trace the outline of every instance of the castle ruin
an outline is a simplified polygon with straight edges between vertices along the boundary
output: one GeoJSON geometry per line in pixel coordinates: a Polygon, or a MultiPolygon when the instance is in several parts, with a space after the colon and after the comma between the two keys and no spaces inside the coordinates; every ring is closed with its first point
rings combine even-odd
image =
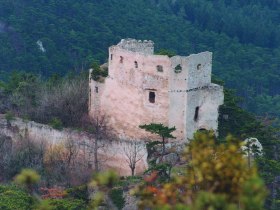
{"type": "Polygon", "coordinates": [[[169,57],[166,55],[154,55],[154,43],[151,41],[138,41],[134,39],[124,39],[118,44],[109,48],[108,69],[109,75],[102,81],[95,81],[90,77],[89,84],[90,88],[89,101],[89,113],[92,118],[102,115],[106,117],[109,125],[112,130],[119,138],[128,140],[135,139],[139,140],[152,139],[156,137],[139,128],[140,124],[161,123],[170,127],[176,126],[176,131],[172,133],[176,137],[176,141],[187,141],[192,138],[195,131],[202,129],[212,130],[217,131],[218,125],[218,112],[219,106],[223,104],[224,96],[222,87],[216,84],[211,83],[212,59],[212,52],[204,52],[187,56],[177,56],[169,57]]]}

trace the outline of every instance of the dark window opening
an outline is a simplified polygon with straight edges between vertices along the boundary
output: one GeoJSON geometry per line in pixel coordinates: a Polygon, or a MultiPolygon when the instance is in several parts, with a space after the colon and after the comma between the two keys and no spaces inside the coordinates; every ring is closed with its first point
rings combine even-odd
{"type": "Polygon", "coordinates": [[[157,65],[157,71],[159,72],[163,72],[163,66],[161,65],[157,65]]]}
{"type": "Polygon", "coordinates": [[[208,132],[205,128],[201,128],[197,131],[200,133],[202,133],[207,134],[208,132]]]}
{"type": "Polygon", "coordinates": [[[182,67],[179,63],[175,68],[174,72],[175,70],[175,73],[178,73],[182,72],[182,67]]]}
{"type": "Polygon", "coordinates": [[[149,92],[149,102],[151,103],[155,103],[155,92],[149,92]]]}
{"type": "Polygon", "coordinates": [[[202,66],[203,65],[199,64],[197,66],[197,70],[200,70],[202,66]]]}
{"type": "Polygon", "coordinates": [[[135,68],[138,68],[138,62],[136,61],[133,63],[135,64],[135,68]]]}
{"type": "Polygon", "coordinates": [[[199,107],[196,107],[195,111],[194,120],[195,121],[199,120],[198,119],[199,113],[199,107]]]}
{"type": "Polygon", "coordinates": [[[111,54],[111,60],[113,60],[113,54],[111,54]]]}
{"type": "Polygon", "coordinates": [[[120,63],[123,63],[123,56],[120,56],[120,63]]]}
{"type": "Polygon", "coordinates": [[[95,87],[95,92],[98,93],[99,91],[98,87],[95,87]]]}

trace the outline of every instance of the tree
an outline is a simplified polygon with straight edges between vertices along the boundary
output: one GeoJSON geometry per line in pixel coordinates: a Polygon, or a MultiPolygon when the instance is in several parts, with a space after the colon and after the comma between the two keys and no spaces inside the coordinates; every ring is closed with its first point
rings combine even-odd
{"type": "Polygon", "coordinates": [[[55,119],[61,120],[63,126],[74,127],[81,127],[83,116],[87,115],[88,105],[88,85],[86,85],[87,79],[84,75],[79,75],[72,78],[68,78],[66,77],[58,83],[51,84],[47,83],[43,85],[39,100],[38,105],[35,110],[34,116],[31,118],[37,121],[44,123],[49,123],[55,119]]]}
{"type": "Polygon", "coordinates": [[[40,175],[35,171],[31,169],[23,169],[20,174],[18,174],[15,178],[15,182],[18,184],[25,186],[28,190],[30,194],[32,193],[34,189],[34,185],[38,183],[40,180],[40,175]]]}
{"type": "Polygon", "coordinates": [[[123,148],[123,151],[126,157],[126,161],[129,166],[131,170],[131,175],[134,176],[135,174],[135,170],[137,162],[138,162],[144,157],[145,153],[144,149],[144,145],[138,142],[132,142],[131,144],[127,145],[123,148]]]}
{"type": "Polygon", "coordinates": [[[241,152],[241,143],[235,138],[228,136],[226,144],[216,144],[213,133],[196,133],[194,138],[187,147],[184,157],[187,161],[187,165],[182,168],[180,173],[176,173],[171,181],[167,183],[155,185],[156,176],[152,174],[152,178],[146,178],[146,183],[139,188],[138,193],[141,199],[139,204],[140,209],[190,209],[194,210],[207,209],[259,210],[263,209],[264,201],[266,194],[266,190],[263,182],[259,177],[255,167],[249,168],[246,159],[241,152]]]}
{"type": "MultiPolygon", "coordinates": [[[[84,123],[86,128],[89,133],[90,137],[90,142],[87,142],[86,145],[90,150],[93,154],[94,158],[94,168],[97,173],[100,169],[101,159],[100,160],[99,154],[100,150],[105,147],[105,144],[101,141],[107,141],[111,139],[107,123],[107,120],[105,115],[98,115],[93,118],[86,117],[84,123]]],[[[107,160],[102,160],[105,161],[107,160]]]]}
{"type": "Polygon", "coordinates": [[[139,127],[151,133],[156,134],[160,136],[162,140],[162,155],[166,154],[165,153],[165,147],[166,139],[171,138],[176,138],[171,133],[177,129],[174,127],[170,128],[166,126],[162,125],[164,124],[151,123],[151,124],[140,125],[139,127]]]}

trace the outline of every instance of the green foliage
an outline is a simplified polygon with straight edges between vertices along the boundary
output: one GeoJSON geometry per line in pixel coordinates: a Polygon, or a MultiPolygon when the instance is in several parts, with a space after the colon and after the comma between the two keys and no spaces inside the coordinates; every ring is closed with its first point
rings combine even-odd
{"type": "Polygon", "coordinates": [[[88,202],[89,196],[88,189],[87,185],[84,185],[80,186],[67,189],[66,191],[68,196],[73,198],[76,199],[82,200],[88,202]]]}
{"type": "Polygon", "coordinates": [[[114,184],[118,182],[119,178],[115,172],[111,170],[100,173],[98,173],[94,174],[93,179],[93,181],[91,183],[92,186],[104,186],[109,188],[113,186],[114,184]]]}
{"type": "Polygon", "coordinates": [[[108,75],[108,69],[102,69],[100,66],[99,62],[94,62],[92,65],[92,69],[91,78],[95,81],[101,81],[99,80],[103,77],[107,77],[108,75]]]}
{"type": "Polygon", "coordinates": [[[143,129],[150,133],[159,135],[162,139],[162,156],[165,152],[165,142],[166,138],[176,138],[171,133],[176,130],[175,126],[170,128],[161,124],[156,123],[152,123],[150,124],[141,125],[139,126],[142,130],[143,129]]]}
{"type": "Polygon", "coordinates": [[[165,49],[160,49],[159,51],[154,54],[159,55],[168,55],[166,56],[170,57],[176,56],[176,53],[173,51],[165,49]]]}
{"type": "Polygon", "coordinates": [[[236,210],[240,209],[237,207],[237,205],[232,204],[228,204],[228,202],[226,198],[226,195],[219,194],[215,194],[207,192],[201,191],[203,192],[198,192],[197,198],[193,207],[192,210],[212,209],[214,210],[218,209],[223,210],[223,209],[228,210],[236,210]]]}
{"type": "Polygon", "coordinates": [[[61,120],[58,118],[55,117],[53,118],[52,119],[49,124],[51,124],[49,125],[55,129],[60,130],[64,129],[63,128],[63,125],[61,120]]]}
{"type": "Polygon", "coordinates": [[[109,195],[111,199],[117,208],[120,210],[124,207],[125,203],[125,200],[123,196],[123,189],[121,188],[113,188],[110,193],[109,195]]]}
{"type": "Polygon", "coordinates": [[[187,147],[185,151],[184,157],[187,162],[186,173],[179,175],[174,175],[173,179],[169,182],[162,184],[155,182],[157,175],[152,174],[151,177],[145,178],[146,183],[138,188],[138,194],[141,199],[139,205],[140,209],[144,209],[148,208],[155,209],[192,209],[196,210],[205,209],[230,209],[235,210],[240,209],[254,209],[259,210],[263,209],[265,197],[267,193],[263,182],[258,176],[256,168],[252,167],[248,167],[247,162],[240,151],[241,143],[236,139],[228,135],[226,144],[216,144],[214,135],[210,133],[198,133],[195,134],[194,138],[187,147]]]}
{"type": "Polygon", "coordinates": [[[18,174],[15,178],[15,183],[25,186],[30,192],[32,191],[32,187],[40,181],[40,175],[35,171],[31,169],[23,169],[20,174],[18,174]]]}
{"type": "Polygon", "coordinates": [[[108,206],[106,206],[110,209],[111,208],[115,208],[115,206],[110,197],[111,190],[113,189],[113,186],[119,182],[119,178],[117,174],[113,171],[111,170],[100,173],[98,173],[94,174],[93,179],[90,184],[90,186],[94,188],[97,192],[92,199],[92,201],[90,203],[90,208],[95,209],[99,209],[97,208],[103,204],[104,204],[104,200],[108,206]]]}
{"type": "Polygon", "coordinates": [[[21,189],[17,187],[13,186],[8,186],[0,185],[0,209],[7,210],[29,210],[31,207],[35,202],[33,198],[31,196],[21,189]]]}
{"type": "Polygon", "coordinates": [[[8,123],[10,123],[13,119],[14,121],[15,116],[14,115],[11,111],[9,111],[5,114],[5,118],[8,123]]]}
{"type": "Polygon", "coordinates": [[[156,172],[158,177],[157,181],[161,182],[160,183],[169,181],[170,180],[172,165],[168,163],[160,163],[156,164],[155,161],[151,161],[153,162],[149,162],[149,167],[145,172],[144,174],[151,174],[152,172],[156,172]]]}
{"type": "Polygon", "coordinates": [[[49,75],[56,73],[63,76],[70,70],[78,71],[82,69],[88,69],[94,60],[99,60],[103,63],[107,58],[107,48],[125,37],[133,37],[139,39],[150,39],[154,40],[158,49],[169,49],[179,54],[186,55],[203,51],[212,51],[214,56],[213,65],[213,73],[223,79],[228,87],[237,89],[237,93],[245,97],[242,106],[259,114],[267,113],[280,116],[279,101],[280,88],[279,65],[278,59],[280,55],[280,30],[278,18],[279,2],[275,0],[238,0],[234,1],[222,0],[217,1],[207,0],[176,0],[152,1],[148,0],[114,1],[110,0],[96,1],[87,0],[82,2],[71,0],[62,0],[58,2],[18,0],[12,1],[2,0],[0,11],[1,30],[0,43],[0,69],[5,72],[0,75],[1,79],[6,79],[7,73],[13,70],[28,71],[49,75]],[[36,43],[40,39],[46,52],[41,51],[36,43]],[[134,27],[140,23],[140,27],[134,27]]]}
{"type": "Polygon", "coordinates": [[[166,126],[165,126],[162,124],[152,123],[147,125],[145,124],[146,125],[141,125],[139,126],[140,128],[145,130],[151,133],[159,135],[160,137],[169,138],[175,138],[171,133],[177,129],[174,127],[170,128],[166,126]]]}
{"type": "Polygon", "coordinates": [[[68,198],[66,199],[47,199],[42,202],[36,209],[41,210],[41,209],[44,210],[85,210],[87,209],[84,201],[82,200],[76,199],[72,199],[68,198]]]}

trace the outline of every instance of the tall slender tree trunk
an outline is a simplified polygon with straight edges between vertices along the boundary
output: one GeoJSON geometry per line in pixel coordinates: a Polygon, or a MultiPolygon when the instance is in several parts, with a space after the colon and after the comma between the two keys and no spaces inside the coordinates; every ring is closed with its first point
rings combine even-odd
{"type": "Polygon", "coordinates": [[[162,137],[162,157],[165,153],[165,137],[162,137]]]}
{"type": "Polygon", "coordinates": [[[95,171],[98,172],[99,171],[98,156],[98,144],[99,138],[98,136],[95,140],[94,147],[94,161],[95,171]]]}

